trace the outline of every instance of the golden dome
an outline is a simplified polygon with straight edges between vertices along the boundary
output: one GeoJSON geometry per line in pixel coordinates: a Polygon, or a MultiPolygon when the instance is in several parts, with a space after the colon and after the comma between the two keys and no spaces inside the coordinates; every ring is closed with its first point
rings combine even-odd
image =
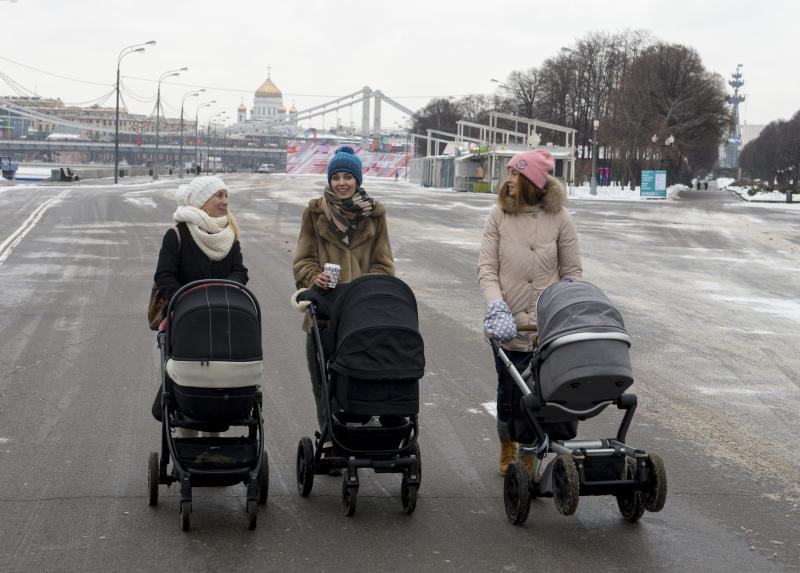
{"type": "Polygon", "coordinates": [[[268,74],[268,77],[265,81],[256,91],[255,95],[265,97],[278,97],[283,96],[281,92],[273,82],[268,74]]]}
{"type": "Polygon", "coordinates": [[[238,107],[238,111],[245,111],[245,113],[247,109],[245,105],[243,103],[238,107]]]}
{"type": "Polygon", "coordinates": [[[290,108],[289,113],[294,114],[298,112],[298,111],[294,105],[290,108]]]}
{"type": "Polygon", "coordinates": [[[278,112],[280,113],[284,113],[286,112],[286,108],[281,104],[278,108],[278,112]]]}

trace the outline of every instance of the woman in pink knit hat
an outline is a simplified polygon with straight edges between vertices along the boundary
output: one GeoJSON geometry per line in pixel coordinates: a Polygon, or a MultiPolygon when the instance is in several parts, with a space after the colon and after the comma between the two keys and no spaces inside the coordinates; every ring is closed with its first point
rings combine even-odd
{"type": "MultiPolygon", "coordinates": [[[[507,164],[507,178],[499,190],[497,204],[490,213],[485,224],[478,263],[479,283],[487,305],[484,329],[500,341],[508,357],[518,365],[528,360],[533,350],[535,332],[517,332],[516,325],[533,325],[536,321],[535,306],[539,293],[552,283],[562,280],[579,280],[583,275],[576,228],[565,206],[566,194],[564,186],[554,177],[548,174],[555,166],[551,153],[543,150],[531,150],[514,156],[507,164]]],[[[516,432],[510,424],[514,384],[501,362],[494,357],[498,375],[497,396],[497,426],[501,447],[499,471],[504,476],[508,464],[518,457],[518,444],[512,440],[516,432]]],[[[520,448],[519,455],[530,471],[534,456],[520,448]]]]}

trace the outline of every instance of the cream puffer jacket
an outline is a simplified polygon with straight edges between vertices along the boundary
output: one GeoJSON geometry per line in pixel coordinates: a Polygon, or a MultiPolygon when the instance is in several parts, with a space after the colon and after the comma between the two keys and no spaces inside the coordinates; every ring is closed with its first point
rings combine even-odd
{"type": "MultiPolygon", "coordinates": [[[[567,278],[579,281],[582,277],[582,267],[576,230],[570,214],[565,207],[566,193],[563,185],[552,176],[548,176],[545,186],[546,193],[539,203],[525,208],[524,212],[517,214],[508,213],[497,204],[488,216],[483,233],[478,264],[478,277],[483,296],[487,304],[496,300],[504,300],[512,311],[517,326],[536,324],[535,308],[537,299],[542,290],[551,284],[567,278]]],[[[518,332],[517,337],[502,346],[507,350],[532,351],[535,334],[530,332],[518,332]]]]}

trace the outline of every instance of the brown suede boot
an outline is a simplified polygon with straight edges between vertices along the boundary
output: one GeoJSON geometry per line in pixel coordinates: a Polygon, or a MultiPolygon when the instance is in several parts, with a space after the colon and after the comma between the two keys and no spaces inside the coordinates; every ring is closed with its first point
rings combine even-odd
{"type": "Polygon", "coordinates": [[[498,469],[499,474],[505,476],[507,468],[510,463],[516,459],[517,447],[517,443],[512,441],[508,438],[500,437],[501,451],[498,469]]]}
{"type": "Polygon", "coordinates": [[[532,477],[533,471],[533,467],[536,455],[530,454],[532,455],[528,455],[524,456],[519,460],[527,467],[529,477],[532,477]]]}

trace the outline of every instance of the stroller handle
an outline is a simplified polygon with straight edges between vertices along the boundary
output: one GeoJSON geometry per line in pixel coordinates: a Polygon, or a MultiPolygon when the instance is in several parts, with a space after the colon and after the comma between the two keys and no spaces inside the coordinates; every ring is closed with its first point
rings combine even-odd
{"type": "Polygon", "coordinates": [[[535,324],[531,324],[529,325],[519,325],[516,327],[517,331],[521,331],[536,332],[537,330],[537,325],[535,324]]]}

